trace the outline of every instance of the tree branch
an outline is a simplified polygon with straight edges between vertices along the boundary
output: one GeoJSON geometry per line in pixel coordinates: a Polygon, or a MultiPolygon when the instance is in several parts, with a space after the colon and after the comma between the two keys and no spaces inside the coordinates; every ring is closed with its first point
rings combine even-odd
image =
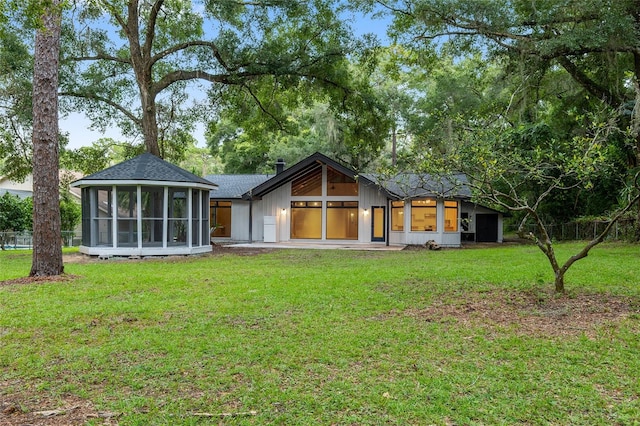
{"type": "Polygon", "coordinates": [[[123,114],[138,126],[141,126],[142,121],[127,109],[121,105],[108,98],[94,94],[87,94],[72,92],[62,92],[58,95],[86,99],[102,102],[112,107],[123,114]]]}

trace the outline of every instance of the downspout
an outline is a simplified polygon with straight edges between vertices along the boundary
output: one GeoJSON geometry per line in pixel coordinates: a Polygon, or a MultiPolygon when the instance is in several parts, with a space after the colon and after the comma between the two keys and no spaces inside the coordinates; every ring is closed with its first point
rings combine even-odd
{"type": "Polygon", "coordinates": [[[253,208],[253,204],[252,189],[250,189],[249,192],[249,244],[253,243],[252,232],[252,228],[253,208]]]}

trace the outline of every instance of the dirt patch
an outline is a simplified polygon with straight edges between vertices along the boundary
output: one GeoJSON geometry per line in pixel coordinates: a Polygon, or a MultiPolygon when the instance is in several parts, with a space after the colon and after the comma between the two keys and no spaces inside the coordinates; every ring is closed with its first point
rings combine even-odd
{"type": "Polygon", "coordinates": [[[117,425],[118,413],[98,411],[90,401],[70,396],[64,397],[58,400],[40,399],[34,401],[22,399],[16,396],[7,399],[0,393],[0,426],[26,425],[43,426],[54,426],[83,425],[89,422],[101,425],[117,425]]]}
{"type": "Polygon", "coordinates": [[[632,318],[640,324],[640,300],[627,297],[597,294],[556,295],[551,293],[531,292],[508,292],[495,290],[487,293],[466,293],[463,300],[437,301],[425,309],[411,309],[403,313],[423,321],[485,327],[497,331],[503,327],[520,335],[552,337],[585,335],[593,339],[603,327],[611,326],[628,318],[632,318]]]}
{"type": "Polygon", "coordinates": [[[79,277],[77,275],[67,274],[61,274],[63,275],[51,276],[43,276],[25,277],[1,281],[0,282],[0,287],[3,286],[24,285],[31,284],[44,284],[54,282],[69,282],[79,277]]]}

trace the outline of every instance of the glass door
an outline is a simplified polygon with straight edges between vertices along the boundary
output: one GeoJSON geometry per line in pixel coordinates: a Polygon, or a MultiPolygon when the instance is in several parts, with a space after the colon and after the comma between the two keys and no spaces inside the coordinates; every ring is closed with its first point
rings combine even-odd
{"type": "Polygon", "coordinates": [[[385,242],[385,206],[373,206],[372,209],[372,236],[371,240],[377,242],[385,242]]]}

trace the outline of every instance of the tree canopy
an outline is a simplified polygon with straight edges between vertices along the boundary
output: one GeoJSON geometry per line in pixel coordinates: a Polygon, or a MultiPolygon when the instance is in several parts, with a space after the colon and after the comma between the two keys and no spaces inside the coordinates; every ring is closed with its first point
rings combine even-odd
{"type": "Polygon", "coordinates": [[[126,136],[142,135],[146,151],[161,156],[177,158],[187,144],[196,120],[215,115],[217,110],[216,100],[242,95],[251,99],[266,116],[282,122],[279,93],[295,93],[295,101],[302,102],[307,92],[322,88],[337,101],[345,98],[349,91],[346,55],[353,47],[348,29],[338,16],[342,7],[338,1],[317,0],[308,2],[272,1],[267,2],[162,0],[143,2],[136,0],[93,0],[77,3],[73,21],[68,19],[64,35],[65,69],[61,92],[69,108],[82,109],[100,129],[116,123],[126,136]]]}

